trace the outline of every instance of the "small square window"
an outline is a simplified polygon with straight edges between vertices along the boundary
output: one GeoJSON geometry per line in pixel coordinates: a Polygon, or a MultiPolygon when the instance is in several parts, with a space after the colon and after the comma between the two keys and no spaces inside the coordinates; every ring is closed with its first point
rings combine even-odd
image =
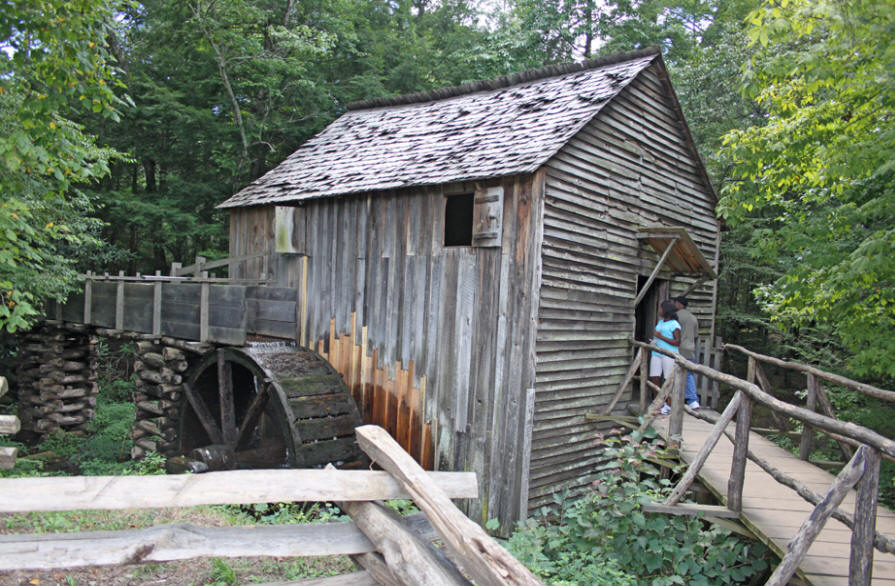
{"type": "Polygon", "coordinates": [[[447,196],[445,204],[444,229],[444,246],[472,246],[473,226],[474,193],[447,196]]]}

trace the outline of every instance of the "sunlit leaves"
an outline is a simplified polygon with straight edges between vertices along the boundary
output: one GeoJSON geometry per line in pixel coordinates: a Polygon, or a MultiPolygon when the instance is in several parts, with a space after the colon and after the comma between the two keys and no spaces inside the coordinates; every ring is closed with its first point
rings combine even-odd
{"type": "Polygon", "coordinates": [[[895,311],[890,293],[895,283],[895,243],[891,219],[895,213],[895,111],[895,49],[890,41],[895,33],[895,12],[887,0],[845,3],[828,0],[767,1],[749,16],[751,41],[762,48],[745,67],[746,90],[767,112],[765,123],[727,134],[722,156],[733,171],[733,180],[725,185],[719,212],[729,223],[736,225],[759,213],[779,229],[773,238],[755,244],[769,262],[776,263],[785,271],[782,278],[758,287],[759,298],[773,319],[788,326],[829,325],[851,354],[851,367],[859,374],[895,377],[894,363],[873,358],[894,350],[890,334],[895,328],[895,311]]]}

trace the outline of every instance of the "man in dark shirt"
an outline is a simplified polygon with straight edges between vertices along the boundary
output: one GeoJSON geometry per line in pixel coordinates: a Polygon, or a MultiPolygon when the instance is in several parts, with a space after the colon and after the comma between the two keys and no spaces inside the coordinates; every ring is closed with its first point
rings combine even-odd
{"type": "MultiPolygon", "coordinates": [[[[695,361],[697,344],[698,328],[698,322],[694,315],[686,309],[688,301],[683,295],[673,299],[677,312],[677,319],[681,326],[681,343],[679,349],[681,356],[691,361],[695,361]]],[[[688,370],[686,379],[685,402],[689,408],[696,410],[700,408],[696,387],[694,374],[688,370]]]]}

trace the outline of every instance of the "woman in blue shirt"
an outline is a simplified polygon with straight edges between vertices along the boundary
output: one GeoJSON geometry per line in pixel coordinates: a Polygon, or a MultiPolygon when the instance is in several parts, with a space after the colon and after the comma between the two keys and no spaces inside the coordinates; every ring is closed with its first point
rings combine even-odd
{"type": "MultiPolygon", "coordinates": [[[[673,301],[667,300],[661,303],[659,310],[660,320],[655,329],[652,342],[657,346],[674,353],[679,353],[679,348],[681,341],[681,325],[676,319],[676,309],[673,301]]],[[[672,374],[675,360],[671,357],[653,351],[651,355],[649,376],[652,383],[659,386],[661,376],[666,378],[672,374]]],[[[666,414],[671,410],[667,403],[662,408],[662,413],[666,414]]]]}

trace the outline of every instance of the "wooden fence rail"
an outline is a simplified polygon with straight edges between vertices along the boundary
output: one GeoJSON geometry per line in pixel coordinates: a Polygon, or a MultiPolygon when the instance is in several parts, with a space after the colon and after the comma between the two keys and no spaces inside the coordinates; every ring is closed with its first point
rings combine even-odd
{"type": "MultiPolygon", "coordinates": [[[[814,390],[812,401],[804,408],[787,403],[775,398],[753,382],[763,378],[757,360],[769,358],[735,347],[750,354],[747,381],[708,367],[690,362],[679,355],[648,344],[632,341],[642,351],[637,355],[640,360],[652,350],[672,357],[675,361],[674,371],[643,416],[642,427],[652,421],[661,405],[671,394],[671,411],[669,419],[669,437],[673,440],[681,434],[684,409],[683,400],[686,371],[697,373],[733,388],[735,393],[682,478],[658,510],[673,511],[699,473],[701,468],[722,435],[727,435],[734,444],[731,471],[728,484],[727,507],[733,514],[741,512],[746,459],[751,459],[771,473],[764,462],[750,454],[748,441],[753,403],[761,403],[780,415],[801,421],[806,429],[814,429],[830,434],[848,448],[858,447],[824,496],[800,494],[816,507],[790,542],[783,559],[766,584],[775,586],[787,584],[797,570],[808,549],[830,516],[847,520],[847,526],[852,529],[849,581],[853,585],[870,585],[872,578],[873,548],[889,552],[895,551],[895,540],[875,532],[880,462],[882,456],[895,457],[895,442],[859,425],[837,420],[826,406],[816,379],[837,376],[836,382],[854,388],[865,385],[803,365],[799,368],[808,374],[809,393],[814,390]],[[857,488],[857,499],[853,517],[837,509],[851,488],[857,488]],[[726,429],[736,418],[735,436],[731,437],[726,429]],[[814,409],[819,401],[827,415],[816,413],[814,409]]],[[[872,396],[882,397],[891,392],[871,387],[872,396]]],[[[692,506],[681,514],[694,514],[692,506]]],[[[776,469],[776,475],[787,476],[776,469]]]]}
{"type": "Polygon", "coordinates": [[[69,477],[0,479],[0,512],[34,512],[67,510],[181,507],[203,505],[311,501],[339,502],[354,523],[260,527],[205,528],[188,525],[170,525],[138,530],[68,534],[0,536],[0,570],[49,569],[95,565],[112,565],[179,560],[206,557],[349,555],[366,570],[365,583],[460,585],[470,584],[461,569],[478,584],[540,585],[540,581],[452,504],[450,499],[477,497],[475,473],[426,472],[383,430],[375,426],[363,426],[356,429],[361,447],[387,471],[355,471],[294,469],[230,471],[191,475],[135,477],[69,477]],[[413,498],[423,513],[402,518],[376,502],[384,500],[413,498]],[[433,538],[446,543],[453,562],[431,544],[433,538]]]}

